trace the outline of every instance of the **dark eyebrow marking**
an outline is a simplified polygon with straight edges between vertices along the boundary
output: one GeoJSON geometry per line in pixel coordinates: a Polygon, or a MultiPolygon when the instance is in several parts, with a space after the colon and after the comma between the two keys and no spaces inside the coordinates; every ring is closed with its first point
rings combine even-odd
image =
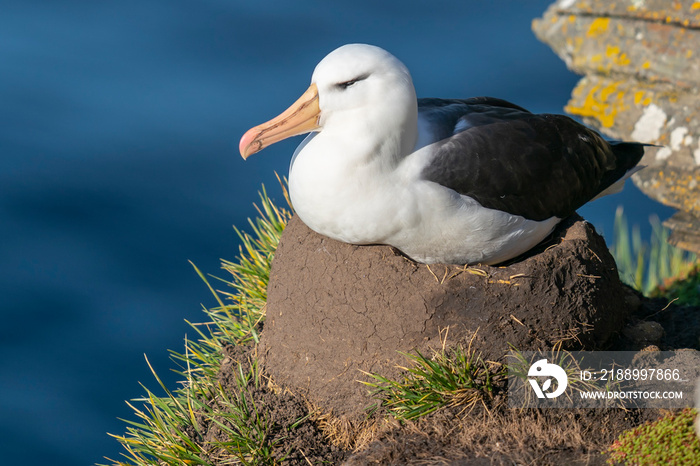
{"type": "Polygon", "coordinates": [[[369,76],[369,74],[364,74],[357,77],[347,81],[338,83],[335,86],[341,89],[346,89],[358,82],[367,79],[369,76]]]}

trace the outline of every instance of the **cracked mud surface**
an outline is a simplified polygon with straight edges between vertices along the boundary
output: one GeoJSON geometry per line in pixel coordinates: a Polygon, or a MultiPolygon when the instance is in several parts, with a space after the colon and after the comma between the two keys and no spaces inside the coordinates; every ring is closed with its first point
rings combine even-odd
{"type": "Polygon", "coordinates": [[[287,226],[274,259],[268,291],[267,316],[259,350],[266,372],[276,383],[290,388],[338,415],[357,415],[372,402],[368,388],[357,381],[368,380],[362,371],[378,373],[390,378],[399,374],[396,365],[406,361],[398,352],[441,347],[446,327],[448,346],[469,338],[476,332],[473,346],[488,359],[501,359],[509,350],[508,343],[521,350],[551,348],[559,342],[567,349],[598,349],[606,347],[614,334],[620,331],[629,312],[639,301],[620,283],[615,265],[603,240],[587,222],[576,216],[564,222],[548,240],[526,257],[514,261],[506,267],[477,266],[468,268],[453,266],[416,264],[388,246],[353,246],[326,238],[311,231],[296,217],[287,226]]]}

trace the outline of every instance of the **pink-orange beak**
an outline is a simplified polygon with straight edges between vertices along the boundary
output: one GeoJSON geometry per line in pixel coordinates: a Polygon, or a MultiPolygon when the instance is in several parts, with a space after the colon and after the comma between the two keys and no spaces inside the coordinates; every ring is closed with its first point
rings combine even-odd
{"type": "Polygon", "coordinates": [[[293,104],[280,115],[267,122],[250,129],[242,137],[239,144],[240,153],[244,159],[270,145],[289,137],[310,132],[319,128],[318,122],[320,114],[317,87],[313,82],[305,93],[293,104]]]}

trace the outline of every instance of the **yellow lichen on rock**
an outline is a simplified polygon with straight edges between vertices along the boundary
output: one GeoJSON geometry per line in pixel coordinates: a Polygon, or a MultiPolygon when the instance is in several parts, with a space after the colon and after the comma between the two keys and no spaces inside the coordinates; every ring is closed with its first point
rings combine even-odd
{"type": "Polygon", "coordinates": [[[565,108],[566,112],[578,116],[595,118],[603,127],[608,128],[612,127],[615,122],[615,118],[618,113],[626,109],[624,102],[624,92],[616,92],[621,82],[613,82],[603,85],[597,84],[590,87],[585,83],[577,85],[573,93],[574,97],[565,108]]]}
{"type": "Polygon", "coordinates": [[[648,106],[652,101],[652,97],[646,94],[648,93],[644,90],[639,90],[634,93],[634,101],[635,105],[639,105],[648,106]]]}
{"type": "Polygon", "coordinates": [[[601,17],[594,20],[589,27],[587,34],[588,37],[595,37],[599,36],[608,30],[608,28],[610,21],[610,17],[601,17]]]}
{"type": "Polygon", "coordinates": [[[626,66],[630,64],[630,60],[626,53],[620,51],[620,48],[617,46],[608,45],[606,49],[606,57],[612,60],[613,63],[619,66],[626,66]]]}

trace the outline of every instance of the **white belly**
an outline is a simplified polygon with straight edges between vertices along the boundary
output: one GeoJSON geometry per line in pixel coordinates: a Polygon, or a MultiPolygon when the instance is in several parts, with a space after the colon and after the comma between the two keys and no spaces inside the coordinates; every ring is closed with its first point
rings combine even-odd
{"type": "Polygon", "coordinates": [[[396,247],[414,260],[425,263],[482,264],[495,264],[517,256],[532,248],[548,235],[560,219],[554,218],[539,222],[484,207],[474,200],[432,182],[416,179],[408,180],[399,171],[381,176],[371,176],[356,167],[349,171],[333,172],[337,164],[314,161],[312,166],[304,158],[298,158],[291,167],[289,183],[290,195],[296,213],[314,231],[337,240],[354,244],[386,244],[396,247]]]}
{"type": "Polygon", "coordinates": [[[405,193],[393,186],[384,177],[369,176],[356,169],[335,171],[335,165],[316,162],[309,163],[307,159],[300,158],[295,161],[290,169],[289,184],[289,192],[294,209],[307,226],[319,233],[341,241],[356,244],[391,244],[387,242],[404,228],[406,204],[405,193]]]}
{"type": "Polygon", "coordinates": [[[431,182],[420,182],[416,190],[420,196],[418,213],[420,217],[412,228],[399,233],[387,243],[396,247],[413,259],[422,263],[483,264],[496,264],[515,257],[529,250],[549,235],[560,219],[554,218],[539,222],[530,220],[501,211],[485,208],[473,199],[431,182]]]}

